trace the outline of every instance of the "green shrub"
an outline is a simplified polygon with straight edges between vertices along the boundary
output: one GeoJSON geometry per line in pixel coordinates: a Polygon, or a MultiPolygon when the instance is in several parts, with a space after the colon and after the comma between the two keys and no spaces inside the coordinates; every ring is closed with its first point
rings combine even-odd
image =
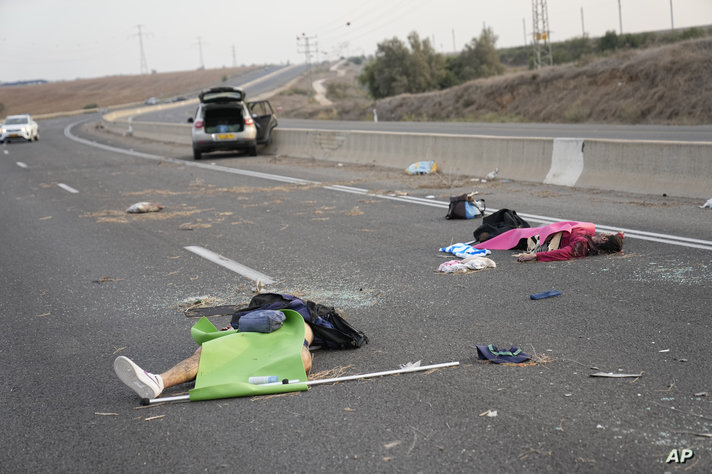
{"type": "Polygon", "coordinates": [[[86,104],[83,108],[84,110],[91,109],[95,109],[99,107],[98,104],[94,103],[89,103],[91,104],[86,104]]]}

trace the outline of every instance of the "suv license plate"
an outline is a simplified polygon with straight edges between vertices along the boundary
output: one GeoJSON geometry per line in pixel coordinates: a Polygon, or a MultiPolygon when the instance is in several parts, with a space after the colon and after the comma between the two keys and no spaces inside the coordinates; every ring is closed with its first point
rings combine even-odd
{"type": "Polygon", "coordinates": [[[228,133],[230,134],[218,134],[217,137],[218,140],[230,140],[235,138],[235,135],[232,133],[228,133]]]}

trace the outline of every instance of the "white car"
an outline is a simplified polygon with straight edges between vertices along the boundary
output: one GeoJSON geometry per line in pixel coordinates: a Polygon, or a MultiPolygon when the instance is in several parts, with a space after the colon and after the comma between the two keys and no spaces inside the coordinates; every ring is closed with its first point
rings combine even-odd
{"type": "Polygon", "coordinates": [[[278,124],[276,117],[269,102],[265,100],[253,102],[245,102],[245,93],[242,88],[222,86],[206,90],[199,94],[200,102],[194,117],[189,118],[188,122],[193,124],[192,131],[192,139],[194,156],[194,160],[200,160],[204,153],[223,150],[245,150],[252,156],[257,156],[257,144],[270,144],[272,131],[278,124]]]}
{"type": "Polygon", "coordinates": [[[29,114],[23,114],[21,115],[13,115],[6,117],[3,123],[0,127],[0,143],[4,143],[8,141],[18,140],[31,141],[35,141],[39,140],[39,129],[38,125],[29,114]]]}

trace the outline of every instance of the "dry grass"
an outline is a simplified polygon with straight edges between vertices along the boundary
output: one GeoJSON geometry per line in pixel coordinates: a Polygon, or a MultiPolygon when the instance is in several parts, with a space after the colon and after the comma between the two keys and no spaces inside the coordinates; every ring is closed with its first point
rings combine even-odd
{"type": "Polygon", "coordinates": [[[90,104],[95,104],[101,108],[134,103],[141,103],[152,96],[161,99],[198,92],[204,88],[220,84],[224,76],[232,79],[256,68],[242,67],[165,73],[146,75],[118,76],[51,83],[36,85],[0,87],[0,103],[4,105],[3,116],[21,113],[28,113],[36,115],[79,110],[90,104]]]}
{"type": "Polygon", "coordinates": [[[444,91],[416,95],[404,95],[382,100],[377,105],[380,120],[408,120],[519,121],[569,123],[612,123],[707,124],[712,123],[712,83],[708,79],[712,73],[712,37],[645,50],[628,51],[591,62],[583,66],[567,65],[517,73],[470,82],[444,91]]]}

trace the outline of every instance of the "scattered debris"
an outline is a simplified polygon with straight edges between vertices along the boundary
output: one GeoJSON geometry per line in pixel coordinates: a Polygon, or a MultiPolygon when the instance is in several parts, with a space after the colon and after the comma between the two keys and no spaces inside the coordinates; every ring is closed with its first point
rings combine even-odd
{"type": "Polygon", "coordinates": [[[163,209],[164,206],[154,202],[138,202],[127,208],[126,213],[138,213],[157,212],[163,209]]]}
{"type": "Polygon", "coordinates": [[[99,284],[101,284],[109,282],[121,281],[124,279],[118,278],[120,279],[115,279],[112,277],[107,276],[103,276],[97,280],[92,280],[92,282],[99,284]]]}
{"type": "Polygon", "coordinates": [[[563,294],[561,291],[555,290],[551,290],[549,291],[543,292],[530,295],[530,299],[535,300],[544,299],[546,298],[559,296],[563,294]]]}
{"type": "Polygon", "coordinates": [[[144,421],[150,421],[158,419],[160,419],[166,416],[167,415],[156,415],[158,416],[149,417],[144,419],[144,421]]]}
{"type": "Polygon", "coordinates": [[[445,247],[439,249],[439,251],[451,254],[462,259],[473,256],[484,256],[492,254],[490,250],[482,249],[476,249],[470,245],[465,243],[456,243],[449,246],[445,247]]]}
{"type": "Polygon", "coordinates": [[[661,353],[665,353],[670,352],[670,349],[662,349],[664,350],[660,350],[657,352],[661,353]]]}
{"type": "Polygon", "coordinates": [[[497,410],[491,410],[491,409],[479,414],[479,416],[496,417],[498,413],[497,410]]]}
{"type": "Polygon", "coordinates": [[[708,392],[699,392],[694,394],[695,397],[706,397],[710,396],[710,393],[708,392]]]}
{"type": "Polygon", "coordinates": [[[421,366],[421,360],[416,361],[418,362],[409,362],[405,364],[400,365],[400,369],[410,369],[417,368],[421,366]]]}
{"type": "Polygon", "coordinates": [[[486,177],[487,180],[491,180],[495,179],[499,172],[499,168],[495,168],[495,170],[487,174],[486,177]]]}
{"type": "Polygon", "coordinates": [[[486,210],[485,199],[476,200],[475,195],[479,193],[476,191],[471,193],[451,196],[449,203],[448,211],[446,215],[446,219],[470,219],[478,217],[483,217],[486,210]]]}
{"type": "Polygon", "coordinates": [[[675,431],[675,433],[685,434],[689,434],[695,436],[708,438],[712,438],[712,433],[705,433],[686,431],[675,431]]]}
{"type": "Polygon", "coordinates": [[[421,161],[410,164],[406,170],[407,173],[413,175],[422,175],[436,173],[437,171],[437,164],[433,161],[421,161]]]}
{"type": "Polygon", "coordinates": [[[602,372],[597,372],[589,375],[592,377],[596,377],[617,378],[638,378],[642,376],[643,372],[635,374],[620,373],[602,372]]]}
{"type": "Polygon", "coordinates": [[[712,209],[712,198],[710,198],[701,206],[698,207],[702,208],[708,208],[712,209]]]}
{"type": "Polygon", "coordinates": [[[488,360],[494,363],[520,363],[531,359],[531,356],[525,353],[520,349],[516,347],[512,347],[508,350],[499,350],[491,344],[486,346],[482,345],[476,345],[478,359],[483,360],[488,360]]]}
{"type": "Polygon", "coordinates": [[[99,412],[95,412],[95,415],[100,416],[119,416],[118,413],[99,412]]]}
{"type": "Polygon", "coordinates": [[[461,260],[450,260],[439,265],[437,271],[443,273],[467,272],[472,271],[477,271],[486,268],[496,268],[496,263],[489,258],[476,256],[471,256],[461,260]]]}

